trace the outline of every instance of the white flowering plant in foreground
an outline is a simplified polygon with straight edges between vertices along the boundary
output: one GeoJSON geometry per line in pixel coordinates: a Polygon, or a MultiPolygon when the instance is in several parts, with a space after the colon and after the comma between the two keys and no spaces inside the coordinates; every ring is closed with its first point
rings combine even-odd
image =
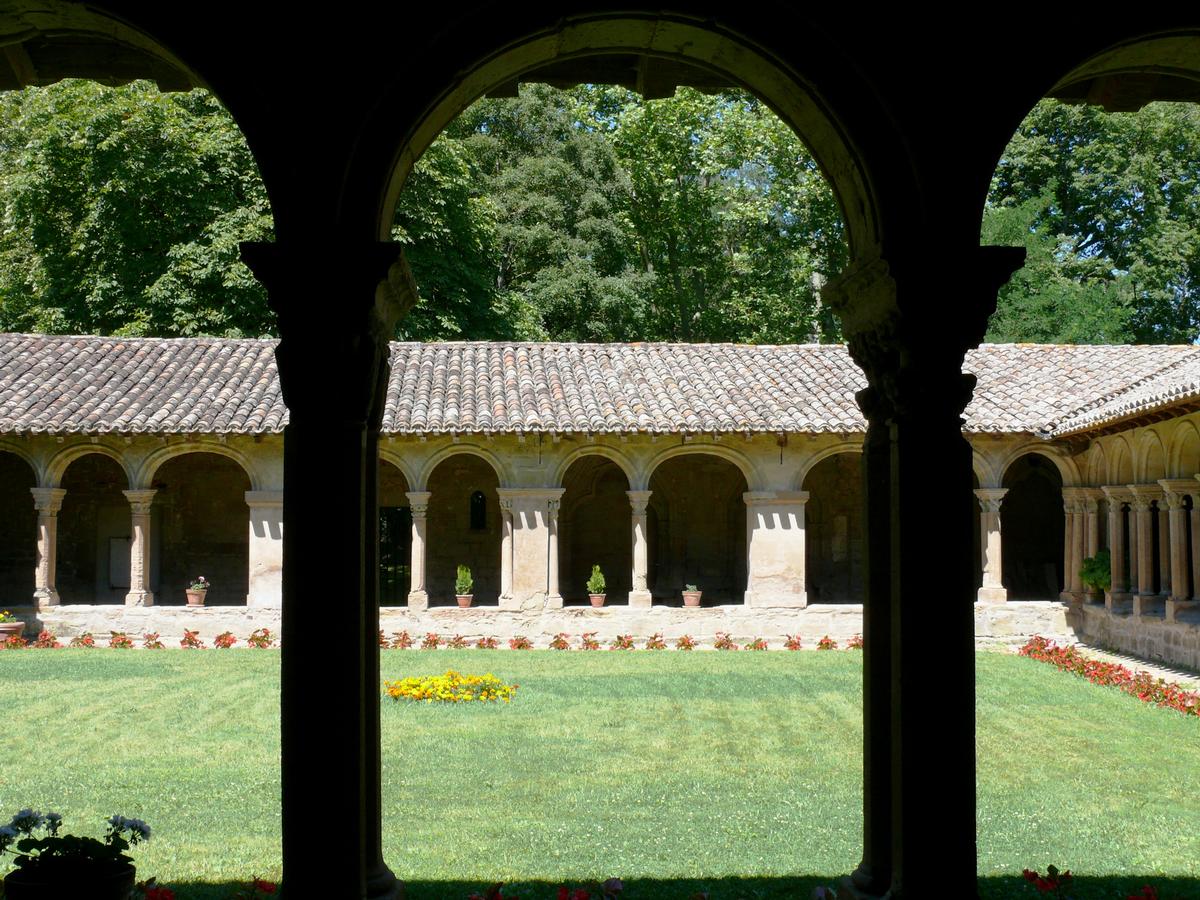
{"type": "Polygon", "coordinates": [[[63,817],[54,812],[42,813],[27,808],[16,813],[7,825],[0,826],[0,855],[9,852],[14,854],[14,864],[19,870],[48,880],[79,880],[119,873],[132,865],[132,858],[125,854],[130,847],[149,839],[151,828],[139,819],[115,815],[107,819],[108,829],[103,840],[59,833],[63,817]]]}

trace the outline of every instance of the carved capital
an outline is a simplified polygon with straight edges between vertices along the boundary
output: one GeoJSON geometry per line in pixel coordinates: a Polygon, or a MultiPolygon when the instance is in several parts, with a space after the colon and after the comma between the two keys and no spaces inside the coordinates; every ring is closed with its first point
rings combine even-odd
{"type": "Polygon", "coordinates": [[[66,489],[56,488],[35,487],[30,489],[36,510],[43,515],[55,515],[61,510],[61,506],[66,493],[66,489]]]}
{"type": "Polygon", "coordinates": [[[626,493],[631,505],[633,514],[639,516],[645,515],[652,493],[650,490],[644,491],[627,491],[626,493]]]}
{"type": "Polygon", "coordinates": [[[1169,508],[1174,509],[1182,508],[1187,497],[1193,497],[1194,503],[1196,494],[1200,491],[1200,487],[1194,479],[1159,479],[1158,484],[1164,491],[1169,508]]]}
{"type": "Polygon", "coordinates": [[[157,492],[155,489],[146,489],[142,490],[126,490],[122,492],[130,503],[133,515],[149,515],[151,511],[154,498],[157,492]]]}
{"type": "Polygon", "coordinates": [[[980,503],[983,512],[988,513],[999,513],[1001,510],[1001,505],[1004,497],[1007,493],[1008,489],[1002,488],[986,488],[984,489],[976,489],[974,492],[980,503]]]}
{"type": "Polygon", "coordinates": [[[427,511],[431,496],[431,492],[426,491],[424,492],[406,492],[406,496],[409,501],[411,515],[414,520],[426,518],[427,511]]]}

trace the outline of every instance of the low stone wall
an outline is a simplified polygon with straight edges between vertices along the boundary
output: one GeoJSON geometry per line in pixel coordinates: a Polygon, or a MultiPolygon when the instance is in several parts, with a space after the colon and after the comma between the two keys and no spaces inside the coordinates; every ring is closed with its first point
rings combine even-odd
{"type": "MultiPolygon", "coordinates": [[[[660,606],[644,609],[625,607],[570,607],[532,612],[484,607],[439,607],[419,612],[397,607],[381,609],[380,626],[386,636],[405,630],[417,641],[429,631],[445,636],[459,634],[472,641],[480,637],[496,637],[502,644],[515,635],[525,635],[539,648],[547,646],[556,633],[567,632],[576,644],[583,632],[595,632],[597,640],[608,642],[618,635],[631,634],[640,642],[658,631],[670,642],[686,633],[710,648],[717,632],[728,632],[738,644],[762,636],[774,647],[781,647],[786,635],[801,635],[804,646],[813,647],[826,634],[841,643],[862,631],[862,606],[857,604],[810,605],[805,609],[760,608],[732,605],[697,609],[660,606]]],[[[124,631],[137,641],[145,632],[158,632],[166,645],[176,646],[185,629],[195,630],[208,645],[216,635],[229,630],[241,640],[263,626],[278,635],[281,622],[280,609],[237,607],[153,607],[107,606],[62,606],[38,612],[30,608],[12,610],[28,622],[27,637],[46,627],[64,641],[89,630],[103,645],[110,631],[124,631]]],[[[977,645],[988,648],[1016,648],[1036,633],[1064,642],[1075,639],[1067,620],[1068,608],[1058,603],[1011,603],[1000,605],[975,605],[977,645]]]]}
{"type": "Polygon", "coordinates": [[[1134,615],[1129,612],[1110,611],[1103,606],[1088,604],[1071,611],[1080,639],[1096,645],[1120,651],[1149,660],[1200,670],[1200,616],[1193,613],[1169,624],[1162,615],[1134,615]]]}

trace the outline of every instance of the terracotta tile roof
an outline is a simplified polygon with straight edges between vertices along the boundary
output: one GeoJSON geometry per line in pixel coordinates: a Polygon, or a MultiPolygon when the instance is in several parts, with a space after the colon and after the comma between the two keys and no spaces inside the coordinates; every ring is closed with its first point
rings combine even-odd
{"type": "MultiPolygon", "coordinates": [[[[852,396],[866,380],[840,345],[750,346],[746,345],[507,343],[395,343],[392,348],[393,371],[386,403],[384,430],[389,433],[588,431],[593,432],[860,432],[866,427],[852,396]]],[[[0,432],[91,433],[280,433],[288,418],[279,389],[271,340],[173,339],[0,335],[0,432]]],[[[968,355],[966,368],[980,378],[976,394],[966,413],[968,432],[1023,432],[1054,436],[1095,427],[1100,423],[1200,396],[1200,347],[988,345],[968,355]]]]}

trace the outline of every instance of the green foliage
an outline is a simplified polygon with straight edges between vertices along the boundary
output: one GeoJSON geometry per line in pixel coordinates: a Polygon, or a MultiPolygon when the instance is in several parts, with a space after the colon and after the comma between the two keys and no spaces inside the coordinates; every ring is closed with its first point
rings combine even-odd
{"type": "Polygon", "coordinates": [[[238,258],[238,241],[267,239],[273,230],[266,194],[245,141],[229,114],[207,91],[163,94],[145,81],[111,89],[81,80],[0,95],[0,328],[5,330],[142,335],[261,335],[274,327],[263,289],[238,258]]]}
{"type": "Polygon", "coordinates": [[[471,593],[473,589],[473,579],[469,567],[461,564],[457,566],[455,586],[456,594],[461,595],[466,595],[471,593]]]}
{"type": "Polygon", "coordinates": [[[604,594],[606,591],[606,581],[599,565],[593,565],[591,573],[586,583],[589,594],[604,594]]]}
{"type": "Polygon", "coordinates": [[[1085,586],[1101,591],[1108,591],[1111,587],[1111,557],[1109,549],[1100,549],[1094,557],[1088,557],[1083,560],[1080,575],[1081,580],[1085,586]]]}
{"type": "Polygon", "coordinates": [[[1071,106],[1047,99],[1038,104],[1018,129],[995,172],[981,234],[982,242],[1027,246],[1028,264],[1002,291],[987,337],[990,341],[1111,342],[1194,342],[1200,335],[1200,113],[1194,104],[1154,103],[1137,113],[1108,114],[1093,106],[1071,106]]]}

